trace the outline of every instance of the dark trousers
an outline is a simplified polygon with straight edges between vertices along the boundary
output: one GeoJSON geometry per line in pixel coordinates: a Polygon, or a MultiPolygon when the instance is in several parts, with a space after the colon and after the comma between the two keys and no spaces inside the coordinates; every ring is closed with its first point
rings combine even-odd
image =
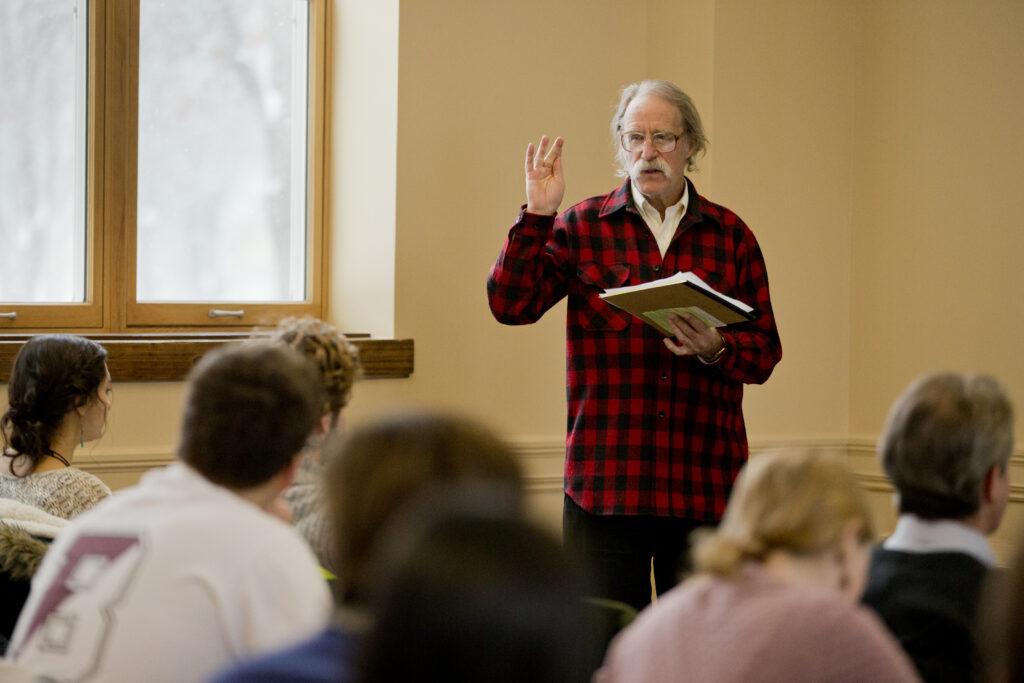
{"type": "Polygon", "coordinates": [[[640,609],[650,603],[652,592],[651,578],[652,562],[655,586],[659,595],[677,584],[681,575],[689,571],[690,534],[695,529],[709,524],[681,518],[652,516],[594,515],[581,508],[566,494],[563,503],[563,541],[568,555],[584,562],[591,591],[598,596],[620,601],[640,609]]]}

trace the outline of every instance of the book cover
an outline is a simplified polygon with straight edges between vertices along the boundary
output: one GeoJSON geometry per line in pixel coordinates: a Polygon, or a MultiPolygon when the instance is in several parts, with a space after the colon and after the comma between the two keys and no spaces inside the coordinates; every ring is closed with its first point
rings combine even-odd
{"type": "Polygon", "coordinates": [[[678,272],[674,276],[637,285],[609,289],[600,295],[603,300],[641,319],[668,337],[674,337],[667,319],[667,313],[691,313],[711,327],[722,327],[733,324],[755,320],[759,314],[753,307],[719,292],[708,285],[698,276],[691,272],[678,272]]]}

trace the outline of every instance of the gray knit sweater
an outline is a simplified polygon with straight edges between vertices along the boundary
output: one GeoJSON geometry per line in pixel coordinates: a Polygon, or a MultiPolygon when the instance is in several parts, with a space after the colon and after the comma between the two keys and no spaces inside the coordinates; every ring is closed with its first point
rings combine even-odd
{"type": "Polygon", "coordinates": [[[329,527],[325,505],[325,466],[318,461],[315,451],[307,450],[301,456],[301,461],[292,485],[282,495],[291,506],[293,526],[309,543],[322,567],[333,571],[333,563],[331,559],[329,527]]]}
{"type": "Polygon", "coordinates": [[[92,507],[111,493],[110,488],[94,475],[73,467],[32,474],[20,477],[0,473],[0,498],[12,499],[39,508],[52,515],[66,519],[70,519],[85,510],[92,507]]]}

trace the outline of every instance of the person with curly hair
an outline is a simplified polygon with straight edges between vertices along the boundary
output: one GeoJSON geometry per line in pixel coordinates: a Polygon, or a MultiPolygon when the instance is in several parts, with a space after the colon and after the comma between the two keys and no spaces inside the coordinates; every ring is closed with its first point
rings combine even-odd
{"type": "Polygon", "coordinates": [[[310,317],[297,318],[291,317],[282,320],[270,337],[272,341],[292,348],[311,361],[318,371],[326,398],[317,435],[311,439],[304,452],[293,484],[284,492],[282,499],[290,509],[291,522],[311,546],[323,567],[333,571],[335,563],[331,556],[326,508],[324,498],[325,456],[320,444],[324,436],[333,431],[342,432],[344,425],[343,413],[351,398],[353,386],[361,371],[357,348],[337,329],[324,321],[310,317]]]}

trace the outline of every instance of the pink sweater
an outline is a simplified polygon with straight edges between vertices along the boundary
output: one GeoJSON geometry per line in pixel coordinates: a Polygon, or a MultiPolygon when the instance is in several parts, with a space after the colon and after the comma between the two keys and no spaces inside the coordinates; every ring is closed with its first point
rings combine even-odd
{"type": "Polygon", "coordinates": [[[594,683],[647,683],[676,681],[725,683],[827,681],[834,683],[871,681],[875,683],[919,681],[912,664],[878,619],[864,608],[815,588],[795,586],[775,579],[756,566],[746,566],[731,579],[703,576],[690,579],[661,597],[656,605],[650,606],[612,642],[602,668],[595,674],[594,683]]]}

